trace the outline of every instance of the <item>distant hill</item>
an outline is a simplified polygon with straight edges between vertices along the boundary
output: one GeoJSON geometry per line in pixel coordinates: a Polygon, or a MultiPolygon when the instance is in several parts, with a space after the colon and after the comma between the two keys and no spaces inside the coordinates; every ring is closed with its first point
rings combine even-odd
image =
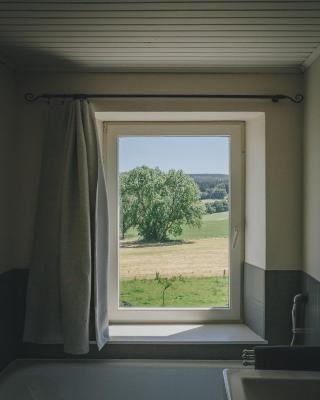
{"type": "Polygon", "coordinates": [[[201,192],[205,192],[209,189],[214,189],[215,186],[221,183],[222,183],[228,186],[229,182],[229,175],[225,174],[189,174],[194,180],[195,182],[198,186],[201,192]]]}
{"type": "Polygon", "coordinates": [[[229,175],[225,174],[189,174],[190,177],[192,177],[199,188],[200,194],[201,199],[224,199],[229,192],[229,175]]]}
{"type": "Polygon", "coordinates": [[[189,174],[195,181],[197,184],[206,183],[214,186],[218,183],[227,183],[229,180],[229,175],[225,174],[189,174]]]}

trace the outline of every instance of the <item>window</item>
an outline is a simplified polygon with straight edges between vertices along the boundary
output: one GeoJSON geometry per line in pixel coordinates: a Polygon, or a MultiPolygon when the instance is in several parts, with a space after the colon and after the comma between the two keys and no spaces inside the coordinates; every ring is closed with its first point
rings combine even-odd
{"type": "Polygon", "coordinates": [[[242,122],[114,122],[104,124],[103,144],[109,205],[110,243],[109,303],[110,321],[115,322],[207,322],[215,320],[240,320],[241,269],[243,242],[243,176],[244,128],[242,122]]]}

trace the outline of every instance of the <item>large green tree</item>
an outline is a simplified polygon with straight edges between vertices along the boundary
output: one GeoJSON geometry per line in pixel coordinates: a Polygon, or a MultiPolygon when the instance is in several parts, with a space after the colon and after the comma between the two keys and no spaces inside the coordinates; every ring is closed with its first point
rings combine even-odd
{"type": "Polygon", "coordinates": [[[137,228],[139,236],[148,241],[164,241],[168,239],[169,235],[176,236],[181,235],[183,225],[196,226],[201,226],[201,218],[204,212],[204,207],[200,200],[200,193],[198,187],[192,178],[184,173],[182,170],[170,170],[167,172],[162,171],[158,168],[151,168],[144,166],[132,169],[127,173],[121,175],[120,182],[121,201],[122,211],[122,236],[129,227],[133,226],[137,228]]]}

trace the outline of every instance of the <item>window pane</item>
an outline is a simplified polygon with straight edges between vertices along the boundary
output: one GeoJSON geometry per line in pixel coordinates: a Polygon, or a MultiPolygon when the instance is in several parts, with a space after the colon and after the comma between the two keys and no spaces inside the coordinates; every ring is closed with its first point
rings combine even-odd
{"type": "Polygon", "coordinates": [[[119,199],[120,216],[119,221],[119,306],[145,308],[152,307],[178,308],[229,307],[229,157],[229,137],[225,136],[131,136],[119,138],[118,147],[119,199]]]}

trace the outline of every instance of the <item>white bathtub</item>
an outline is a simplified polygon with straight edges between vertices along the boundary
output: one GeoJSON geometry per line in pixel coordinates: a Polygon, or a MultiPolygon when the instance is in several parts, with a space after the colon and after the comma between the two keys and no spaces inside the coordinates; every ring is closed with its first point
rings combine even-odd
{"type": "Polygon", "coordinates": [[[226,400],[222,374],[223,368],[238,367],[239,363],[229,362],[169,361],[147,361],[107,360],[82,360],[78,361],[70,360],[44,360],[40,361],[32,360],[16,360],[0,374],[0,400],[7,400],[144,400],[226,400]]]}

